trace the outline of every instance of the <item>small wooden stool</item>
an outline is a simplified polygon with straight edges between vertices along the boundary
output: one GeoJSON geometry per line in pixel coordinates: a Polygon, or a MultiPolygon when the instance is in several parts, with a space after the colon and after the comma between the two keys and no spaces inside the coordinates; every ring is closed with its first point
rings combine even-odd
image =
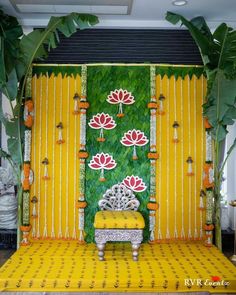
{"type": "Polygon", "coordinates": [[[138,260],[138,250],[143,239],[143,229],[145,225],[144,219],[140,212],[135,211],[138,209],[140,203],[136,198],[132,191],[127,188],[122,184],[115,184],[111,189],[107,190],[103,197],[98,204],[102,211],[98,211],[95,216],[94,226],[95,228],[95,241],[97,245],[98,250],[99,260],[104,260],[104,251],[106,242],[111,241],[130,241],[132,245],[133,255],[133,260],[136,261],[138,260]]]}

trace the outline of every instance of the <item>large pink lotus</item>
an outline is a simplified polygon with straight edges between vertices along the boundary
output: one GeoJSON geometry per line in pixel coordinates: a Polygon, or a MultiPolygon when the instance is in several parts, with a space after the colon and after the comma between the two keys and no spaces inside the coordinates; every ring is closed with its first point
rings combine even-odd
{"type": "Polygon", "coordinates": [[[113,117],[108,114],[106,114],[102,112],[95,115],[94,115],[88,124],[91,128],[96,129],[100,129],[100,135],[97,139],[97,141],[103,142],[105,140],[103,132],[103,129],[110,130],[116,127],[116,124],[114,120],[113,121],[113,117]]]}
{"type": "Polygon", "coordinates": [[[104,170],[110,170],[116,167],[117,164],[113,158],[112,155],[101,153],[99,155],[99,153],[92,157],[92,158],[89,164],[88,164],[91,169],[97,170],[101,170],[100,178],[99,179],[100,181],[104,181],[106,180],[104,176],[104,170]]]}
{"type": "Polygon", "coordinates": [[[144,134],[145,133],[139,130],[133,129],[134,130],[129,130],[129,131],[125,133],[120,142],[125,146],[133,146],[133,160],[137,160],[138,159],[136,150],[136,146],[143,146],[147,144],[148,143],[148,139],[147,138],[144,134]]]}
{"type": "Polygon", "coordinates": [[[119,111],[117,115],[117,117],[123,117],[124,115],[122,108],[122,104],[129,105],[133,104],[135,102],[134,98],[131,93],[126,90],[120,89],[119,90],[115,89],[113,92],[112,90],[108,96],[107,101],[111,104],[119,104],[119,111]]]}
{"type": "Polygon", "coordinates": [[[128,188],[135,192],[140,192],[145,191],[147,187],[146,186],[142,179],[138,176],[131,175],[133,176],[128,176],[124,179],[122,183],[128,188]]]}

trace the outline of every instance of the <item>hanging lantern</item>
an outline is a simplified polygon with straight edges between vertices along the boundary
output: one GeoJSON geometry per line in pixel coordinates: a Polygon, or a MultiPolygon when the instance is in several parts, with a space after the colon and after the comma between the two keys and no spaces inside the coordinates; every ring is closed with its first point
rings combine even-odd
{"type": "Polygon", "coordinates": [[[80,97],[78,93],[75,93],[74,98],[73,96],[74,104],[74,109],[73,113],[74,115],[78,115],[79,113],[79,105],[80,97]]]}
{"type": "Polygon", "coordinates": [[[58,130],[59,131],[58,136],[58,140],[55,142],[58,144],[62,144],[66,141],[62,138],[62,132],[63,126],[62,122],[59,122],[59,123],[56,127],[58,130]]]}
{"type": "Polygon", "coordinates": [[[172,126],[174,129],[174,133],[173,140],[171,140],[175,143],[178,143],[179,142],[177,129],[179,128],[179,125],[177,121],[174,121],[173,125],[172,126]]]}
{"type": "Polygon", "coordinates": [[[199,206],[199,210],[204,211],[205,209],[203,199],[206,195],[206,194],[203,189],[202,191],[201,189],[200,194],[200,199],[199,206]]]}
{"type": "Polygon", "coordinates": [[[193,161],[191,157],[189,156],[186,162],[188,163],[188,169],[187,176],[193,176],[194,175],[193,171],[192,166],[193,161]]]}
{"type": "Polygon", "coordinates": [[[45,157],[42,162],[42,163],[44,166],[44,176],[42,177],[44,181],[45,180],[49,180],[50,178],[48,175],[48,168],[49,160],[45,157]]]}
{"type": "Polygon", "coordinates": [[[158,114],[160,115],[164,115],[165,114],[164,110],[163,101],[165,100],[165,96],[162,94],[160,94],[159,97],[159,109],[158,114]]]}
{"type": "Polygon", "coordinates": [[[32,216],[33,218],[37,218],[38,214],[37,216],[36,205],[38,202],[38,200],[36,196],[33,196],[32,200],[31,198],[31,202],[33,205],[32,212],[32,216]]]}

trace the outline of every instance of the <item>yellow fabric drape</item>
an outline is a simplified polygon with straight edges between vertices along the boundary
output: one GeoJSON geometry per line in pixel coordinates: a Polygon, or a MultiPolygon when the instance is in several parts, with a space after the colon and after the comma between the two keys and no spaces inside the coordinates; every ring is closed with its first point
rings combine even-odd
{"type": "MultiPolygon", "coordinates": [[[[201,107],[206,89],[206,81],[202,75],[198,80],[194,75],[190,81],[188,75],[183,79],[179,77],[176,81],[173,76],[169,79],[166,75],[162,80],[159,74],[156,78],[156,93],[157,99],[161,93],[165,96],[163,104],[165,114],[157,116],[157,147],[160,157],[157,161],[157,174],[156,181],[157,189],[156,199],[160,205],[156,215],[156,225],[155,238],[165,240],[171,238],[199,239],[205,218],[205,213],[199,210],[199,196],[202,185],[202,170],[205,157],[205,138],[201,107]],[[178,133],[179,143],[173,143],[174,130],[172,126],[175,120],[179,123],[178,133]],[[188,165],[186,161],[190,155],[193,160],[193,176],[187,176],[188,165]]],[[[35,177],[35,181],[31,188],[31,199],[35,194],[38,199],[38,217],[31,220],[32,228],[31,235],[40,238],[78,238],[78,213],[74,203],[78,199],[79,171],[79,161],[76,153],[79,149],[79,116],[73,115],[74,105],[73,97],[76,92],[81,93],[81,80],[79,74],[75,78],[50,75],[50,79],[44,75],[39,77],[34,76],[32,83],[33,99],[35,103],[35,122],[32,132],[32,167],[35,177]],[[62,135],[65,141],[62,145],[56,144],[59,131],[55,126],[61,121],[63,125],[62,135]],[[50,180],[43,180],[44,166],[41,162],[46,156],[49,160],[48,171],[50,180]]]]}
{"type": "Polygon", "coordinates": [[[78,214],[77,209],[75,209],[75,202],[78,198],[79,168],[79,160],[76,154],[79,149],[79,116],[73,115],[74,105],[73,97],[76,92],[81,93],[81,83],[80,76],[72,77],[63,77],[59,75],[56,77],[52,74],[49,79],[45,76],[33,77],[32,86],[33,100],[35,104],[35,120],[32,132],[32,167],[35,177],[34,183],[31,188],[31,196],[35,195],[38,199],[37,207],[39,207],[38,216],[35,220],[30,220],[33,227],[35,222],[36,237],[40,238],[47,237],[54,237],[53,232],[55,233],[55,238],[60,237],[60,230],[63,237],[73,238],[73,234],[78,234],[77,226],[78,214]],[[49,161],[48,170],[49,180],[43,180],[44,167],[41,162],[46,156],[49,161]],[[65,143],[61,144],[57,144],[59,130],[56,127],[61,120],[63,127],[62,133],[65,143]],[[45,236],[45,227],[47,231],[47,236],[45,236]],[[46,103],[48,100],[48,107],[46,103]],[[45,211],[45,204],[47,210],[45,211]]]}

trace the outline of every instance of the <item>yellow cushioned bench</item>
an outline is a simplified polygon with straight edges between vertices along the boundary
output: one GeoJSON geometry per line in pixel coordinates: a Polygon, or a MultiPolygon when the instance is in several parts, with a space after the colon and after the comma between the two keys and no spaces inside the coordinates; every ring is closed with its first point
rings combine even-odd
{"type": "Polygon", "coordinates": [[[145,225],[144,219],[141,213],[137,212],[140,203],[139,202],[131,190],[127,188],[122,184],[115,184],[111,189],[107,190],[103,197],[98,204],[102,211],[98,211],[95,215],[94,225],[95,229],[95,241],[97,245],[98,251],[99,260],[104,260],[104,251],[106,242],[111,241],[130,241],[132,245],[133,253],[133,260],[136,261],[138,260],[138,250],[143,239],[143,229],[145,225]]]}
{"type": "Polygon", "coordinates": [[[133,211],[100,211],[96,213],[95,218],[94,224],[95,228],[102,229],[133,229],[143,229],[145,226],[144,219],[140,212],[133,211]]]}

